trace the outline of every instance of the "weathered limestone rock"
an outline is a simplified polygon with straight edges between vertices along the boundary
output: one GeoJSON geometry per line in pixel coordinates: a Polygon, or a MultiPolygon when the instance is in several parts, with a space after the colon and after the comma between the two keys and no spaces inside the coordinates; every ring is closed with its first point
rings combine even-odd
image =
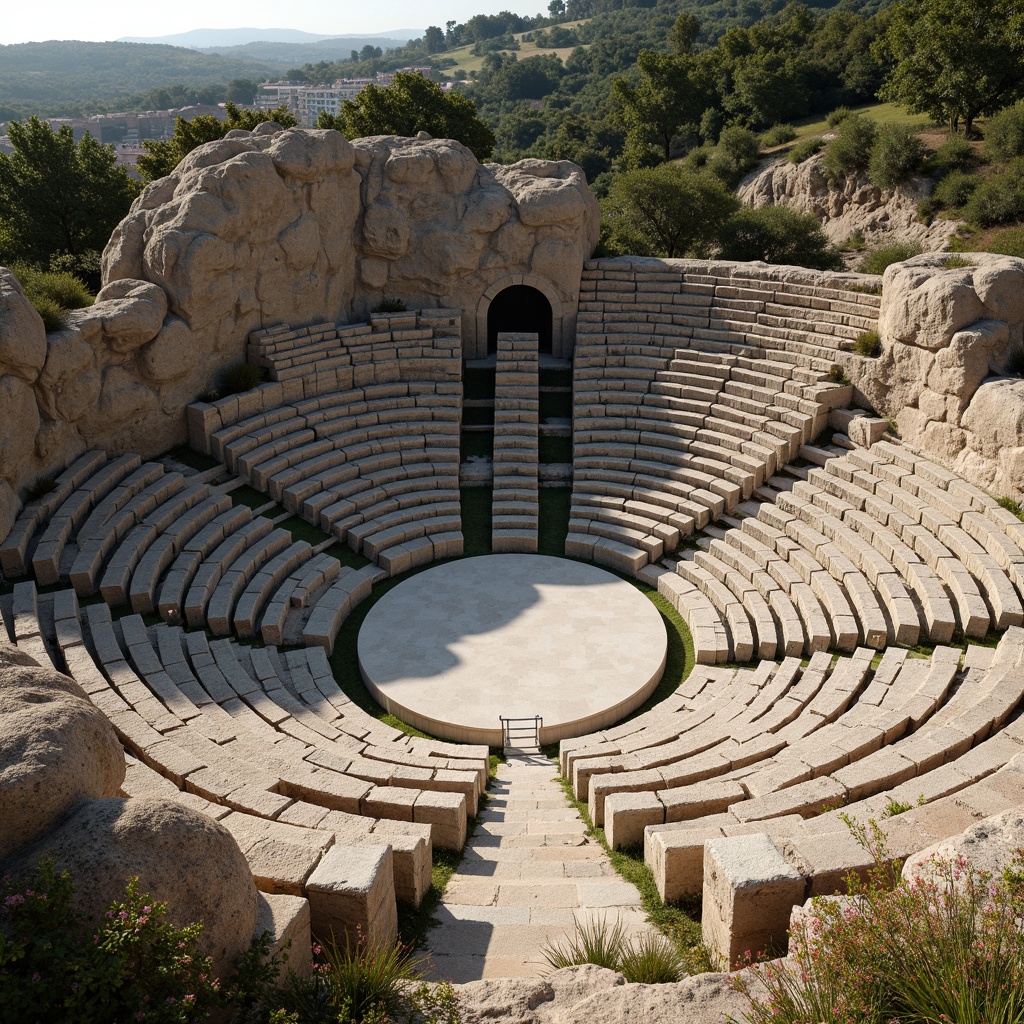
{"type": "Polygon", "coordinates": [[[83,909],[93,910],[123,897],[126,880],[137,875],[140,891],[169,904],[167,919],[179,927],[198,920],[204,923],[199,945],[204,954],[211,956],[216,973],[223,978],[235,956],[247,948],[257,924],[257,894],[247,863],[230,833],[218,823],[174,800],[141,798],[93,800],[81,805],[67,820],[11,864],[12,875],[23,871],[42,857],[52,855],[57,869],[68,869],[74,881],[81,883],[75,897],[83,909]]]}
{"type": "Polygon", "coordinates": [[[125,768],[123,751],[110,723],[73,680],[50,669],[25,665],[25,658],[6,657],[0,660],[0,857],[0,864],[18,849],[38,839],[80,801],[116,795],[124,778],[125,768]]]}
{"type": "Polygon", "coordinates": [[[756,208],[777,205],[784,205],[815,216],[829,239],[836,243],[843,242],[856,232],[860,232],[868,242],[878,244],[896,239],[918,241],[926,251],[940,250],[948,244],[949,237],[959,228],[960,222],[938,219],[926,226],[918,217],[918,204],[930,195],[933,185],[928,179],[916,179],[894,190],[884,190],[873,184],[865,172],[849,173],[835,189],[830,187],[823,173],[824,154],[817,154],[795,165],[782,158],[754,171],[739,185],[738,194],[742,201],[756,208]]]}
{"type": "Polygon", "coordinates": [[[455,986],[466,1024],[616,1024],[628,1020],[642,1021],[646,1024],[724,1024],[730,1018],[739,1020],[748,1006],[746,999],[735,990],[726,974],[710,973],[693,976],[677,984],[652,985],[626,984],[622,974],[592,965],[557,970],[546,978],[508,978],[479,981],[455,986]]]}
{"type": "Polygon", "coordinates": [[[167,296],[162,289],[148,282],[123,279],[107,285],[98,292],[96,303],[90,310],[92,317],[102,317],[102,328],[107,344],[115,351],[121,352],[133,350],[156,336],[167,312],[167,296]]]}
{"type": "Polygon", "coordinates": [[[703,938],[714,959],[731,968],[739,964],[746,954],[757,955],[784,940],[793,906],[804,901],[805,880],[784,858],[770,838],[761,832],[749,835],[710,840],[705,844],[702,926],[703,938]]]}
{"type": "Polygon", "coordinates": [[[1020,849],[1024,849],[1024,811],[1018,808],[986,819],[963,833],[927,848],[907,860],[903,868],[903,877],[908,880],[915,877],[942,884],[948,877],[940,865],[956,865],[962,858],[968,866],[960,872],[965,876],[968,871],[990,874],[997,882],[1004,871],[1013,865],[1020,849]]]}
{"type": "Polygon", "coordinates": [[[42,320],[27,298],[20,284],[11,272],[5,268],[0,268],[0,371],[14,374],[30,381],[34,380],[46,360],[46,335],[42,320]]]}

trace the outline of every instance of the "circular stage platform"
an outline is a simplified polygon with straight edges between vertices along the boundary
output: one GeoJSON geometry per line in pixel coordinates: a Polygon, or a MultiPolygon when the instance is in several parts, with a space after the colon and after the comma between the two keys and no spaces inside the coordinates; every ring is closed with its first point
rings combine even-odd
{"type": "Polygon", "coordinates": [[[548,743],[611,725],[641,704],[657,686],[665,666],[668,639],[659,611],[637,588],[608,572],[583,562],[529,554],[499,554],[459,560],[430,568],[399,584],[372,607],[358,634],[358,655],[361,673],[371,693],[388,711],[425,732],[449,740],[502,745],[500,717],[543,718],[542,742],[548,743]]]}

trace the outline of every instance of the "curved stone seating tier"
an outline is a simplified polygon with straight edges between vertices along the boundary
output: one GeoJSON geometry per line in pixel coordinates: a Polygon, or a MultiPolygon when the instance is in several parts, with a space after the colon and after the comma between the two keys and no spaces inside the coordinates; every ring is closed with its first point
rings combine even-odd
{"type": "Polygon", "coordinates": [[[829,411],[849,400],[850,389],[826,380],[837,350],[850,347],[860,332],[877,326],[879,297],[805,281],[801,274],[723,264],[631,259],[587,262],[583,275],[574,370],[574,485],[568,554],[595,559],[632,573],[672,551],[695,527],[637,507],[640,503],[688,516],[691,509],[677,503],[678,496],[712,508],[714,519],[746,499],[825,427],[829,411]],[[695,491],[681,494],[661,481],[683,482],[695,491]],[[708,491],[718,499],[708,506],[708,491]]]}
{"type": "Polygon", "coordinates": [[[39,650],[77,679],[112,722],[127,750],[180,788],[244,813],[275,819],[297,800],[353,815],[428,825],[438,847],[460,849],[465,836],[467,815],[472,815],[487,781],[487,749],[410,738],[382,724],[358,708],[339,690],[323,652],[316,648],[280,654],[275,647],[248,649],[227,638],[210,642],[205,634],[163,624],[148,629],[136,614],[113,621],[105,604],[91,605],[79,611],[76,593],[64,590],[37,600],[33,582],[19,584],[12,600],[13,639],[30,652],[39,650]]]}

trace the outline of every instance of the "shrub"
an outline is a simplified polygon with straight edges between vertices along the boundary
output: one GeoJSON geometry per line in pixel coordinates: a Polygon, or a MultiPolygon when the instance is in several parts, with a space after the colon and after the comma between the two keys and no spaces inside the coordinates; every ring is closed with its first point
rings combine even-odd
{"type": "Polygon", "coordinates": [[[913,176],[921,167],[925,154],[923,142],[910,128],[902,125],[884,125],[877,131],[868,166],[868,173],[872,182],[882,188],[893,189],[913,176]]]}
{"type": "Polygon", "coordinates": [[[937,166],[944,170],[964,170],[974,165],[977,161],[977,156],[969,141],[961,134],[951,132],[935,153],[934,161],[937,166]]]}
{"type": "Polygon", "coordinates": [[[767,147],[773,147],[782,145],[793,140],[796,136],[796,132],[794,128],[791,124],[776,124],[762,134],[761,139],[762,146],[767,147]]]}
{"type": "Polygon", "coordinates": [[[954,255],[945,260],[943,265],[943,269],[948,270],[967,268],[973,266],[970,261],[958,255],[954,255]]]}
{"type": "Polygon", "coordinates": [[[655,984],[674,983],[680,981],[687,972],[680,954],[665,937],[652,933],[646,933],[633,942],[627,939],[622,922],[609,924],[605,918],[585,923],[576,922],[573,938],[541,948],[542,956],[552,969],[592,964],[621,972],[630,983],[655,984]]]}
{"type": "Polygon", "coordinates": [[[25,880],[6,879],[0,911],[0,1023],[34,1021],[73,1021],[77,1024],[104,1024],[111,1021],[139,1021],[174,1024],[204,1017],[204,1010],[219,999],[209,961],[195,953],[202,924],[177,929],[164,920],[168,907],[139,892],[135,878],[127,883],[125,898],[91,920],[75,911],[71,903],[75,888],[67,871],[57,872],[51,860],[43,860],[25,880]]]}
{"type": "Polygon", "coordinates": [[[833,364],[830,368],[826,379],[831,383],[842,385],[850,384],[850,380],[841,364],[833,364]]]}
{"type": "Polygon", "coordinates": [[[905,261],[921,253],[922,249],[919,243],[913,242],[903,242],[880,247],[870,252],[863,258],[859,269],[861,273],[880,275],[892,264],[905,261]]]}
{"type": "Polygon", "coordinates": [[[748,170],[756,164],[760,150],[760,142],[757,136],[747,129],[737,126],[732,126],[723,130],[716,145],[707,162],[707,168],[729,187],[734,187],[748,170]]]}
{"type": "Polygon", "coordinates": [[[791,163],[796,164],[801,163],[817,153],[826,145],[825,140],[819,137],[813,137],[801,141],[794,146],[790,151],[787,158],[791,163]]]}
{"type": "Polygon", "coordinates": [[[847,173],[868,168],[877,131],[877,126],[873,120],[862,115],[851,113],[841,121],[837,127],[836,137],[828,143],[824,161],[825,176],[831,181],[837,181],[847,173]]]}
{"type": "Polygon", "coordinates": [[[927,226],[934,222],[935,213],[941,206],[932,199],[926,199],[920,201],[917,205],[917,217],[919,221],[927,226]]]}
{"type": "Polygon", "coordinates": [[[1004,173],[994,175],[979,182],[963,209],[964,218],[970,223],[980,227],[988,227],[1008,222],[1015,219],[1024,212],[1024,178],[1021,167],[1019,165],[1008,168],[1004,173]]]}
{"type": "Polygon", "coordinates": [[[720,235],[720,258],[744,261],[761,260],[776,265],[792,265],[827,270],[842,269],[842,259],[838,251],[826,237],[817,219],[811,214],[804,214],[785,206],[771,206],[758,209],[743,208],[726,223],[720,235]]]}
{"type": "Polygon", "coordinates": [[[68,271],[43,271],[33,266],[18,263],[10,268],[22,285],[29,300],[43,319],[47,333],[65,329],[68,321],[67,315],[70,310],[86,307],[93,303],[94,299],[80,279],[68,271]]]}
{"type": "Polygon", "coordinates": [[[1024,1020],[1024,938],[1017,924],[1024,911],[1024,878],[1019,871],[1007,871],[1001,878],[972,870],[965,860],[931,859],[927,878],[903,881],[896,867],[877,865],[864,885],[853,874],[846,879],[852,896],[845,900],[815,899],[811,916],[793,932],[795,955],[786,962],[762,964],[736,977],[737,986],[752,1000],[746,1019],[753,1024],[793,1024],[810,1021],[829,1021],[838,1024],[882,1024],[890,1021],[1007,1024],[1024,1020]]]}
{"type": "Polygon", "coordinates": [[[932,199],[944,208],[958,208],[964,206],[978,186],[980,180],[977,176],[958,169],[950,171],[939,181],[934,190],[932,199]]]}
{"type": "Polygon", "coordinates": [[[1024,228],[1017,227],[1003,230],[987,240],[985,250],[996,253],[1019,257],[1024,257],[1024,228]]]}
{"type": "Polygon", "coordinates": [[[264,368],[243,360],[239,360],[227,366],[223,372],[221,380],[221,390],[224,395],[237,394],[251,389],[259,384],[264,380],[265,374],[264,368]]]}
{"type": "Polygon", "coordinates": [[[994,162],[1005,163],[1015,158],[1024,156],[1024,105],[1019,103],[1003,109],[991,117],[986,124],[983,148],[987,157],[994,162]]]}
{"type": "Polygon", "coordinates": [[[263,995],[263,1006],[276,1011],[276,1020],[321,1021],[342,1024],[383,1024],[397,1020],[459,1024],[461,1017],[458,1001],[450,984],[430,986],[422,981],[421,961],[414,959],[409,948],[398,944],[372,943],[361,936],[354,943],[346,939],[344,946],[329,941],[324,948],[314,946],[315,959],[313,975],[301,979],[291,974],[283,984],[263,995]]]}
{"type": "Polygon", "coordinates": [[[854,343],[854,351],[859,355],[873,358],[879,356],[881,352],[881,344],[879,335],[877,331],[872,329],[860,333],[854,343]]]}
{"type": "Polygon", "coordinates": [[[845,106],[839,106],[830,112],[826,118],[826,122],[829,128],[836,128],[844,120],[852,114],[851,110],[845,106]]]}
{"type": "Polygon", "coordinates": [[[408,309],[403,299],[389,299],[385,298],[373,311],[375,313],[383,313],[404,312],[408,309]]]}

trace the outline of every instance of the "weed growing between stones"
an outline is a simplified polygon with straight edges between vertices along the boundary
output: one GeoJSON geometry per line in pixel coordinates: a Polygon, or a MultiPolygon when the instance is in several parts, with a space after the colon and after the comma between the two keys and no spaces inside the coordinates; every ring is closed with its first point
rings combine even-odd
{"type": "Polygon", "coordinates": [[[266,375],[264,368],[240,359],[226,367],[221,378],[221,394],[229,395],[248,391],[264,381],[266,375]]]}
{"type": "Polygon", "coordinates": [[[792,957],[758,965],[735,977],[734,983],[752,1002],[745,1019],[752,1024],[793,1024],[810,1021],[828,1021],[837,1024],[873,1024],[947,1021],[959,1024],[1010,1024],[1024,1020],[1024,938],[1018,924],[1024,913],[1024,873],[1016,866],[999,877],[972,870],[966,860],[934,857],[908,881],[886,853],[878,826],[849,823],[854,833],[875,855],[876,862],[865,883],[854,873],[847,878],[848,897],[819,897],[791,934],[792,957]]]}
{"type": "Polygon", "coordinates": [[[881,344],[879,335],[877,330],[872,329],[860,333],[854,343],[854,350],[856,354],[866,357],[875,358],[881,354],[881,344]]]}
{"type": "Polygon", "coordinates": [[[663,936],[647,933],[632,941],[626,937],[622,922],[611,924],[603,917],[596,920],[583,923],[576,921],[573,938],[542,947],[541,954],[552,970],[590,964],[621,972],[628,982],[647,984],[677,983],[687,975],[686,967],[680,952],[663,936]]]}

